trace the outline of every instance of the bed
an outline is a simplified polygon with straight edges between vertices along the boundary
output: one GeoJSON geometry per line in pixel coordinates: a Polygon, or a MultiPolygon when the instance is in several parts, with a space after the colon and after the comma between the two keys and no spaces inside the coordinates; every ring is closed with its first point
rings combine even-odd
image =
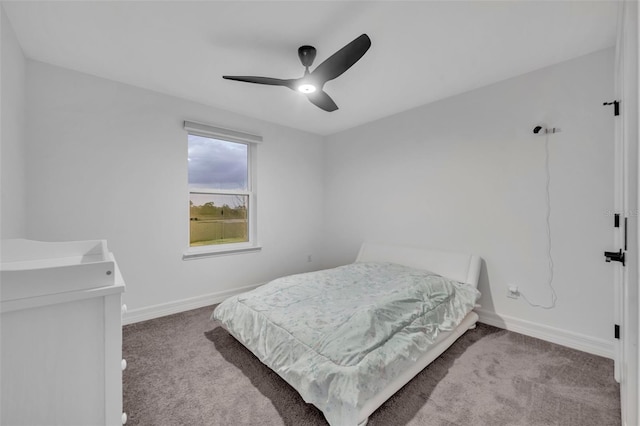
{"type": "Polygon", "coordinates": [[[249,292],[231,297],[217,306],[212,315],[232,335],[293,387],[307,403],[311,403],[320,409],[331,426],[362,426],[376,409],[447,349],[467,330],[474,327],[478,317],[473,310],[480,295],[477,289],[481,260],[479,256],[364,242],[354,263],[336,268],[280,278],[249,292]]]}

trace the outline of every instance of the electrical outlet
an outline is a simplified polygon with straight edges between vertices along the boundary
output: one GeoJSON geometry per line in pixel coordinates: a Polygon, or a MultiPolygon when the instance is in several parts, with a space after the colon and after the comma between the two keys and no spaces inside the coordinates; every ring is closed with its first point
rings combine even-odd
{"type": "Polygon", "coordinates": [[[518,286],[512,284],[508,286],[507,297],[514,299],[518,299],[520,295],[518,288],[518,286]]]}
{"type": "Polygon", "coordinates": [[[310,253],[307,258],[307,262],[312,262],[312,256],[310,253]]]}

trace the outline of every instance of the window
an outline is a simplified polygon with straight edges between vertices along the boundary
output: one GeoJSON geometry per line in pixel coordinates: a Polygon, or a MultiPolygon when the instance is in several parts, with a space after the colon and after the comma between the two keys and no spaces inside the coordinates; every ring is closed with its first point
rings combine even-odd
{"type": "Polygon", "coordinates": [[[255,210],[256,199],[254,178],[255,174],[254,166],[256,153],[256,144],[261,141],[261,137],[187,121],[184,125],[188,135],[189,247],[183,258],[187,259],[217,254],[259,250],[256,241],[255,210]]]}

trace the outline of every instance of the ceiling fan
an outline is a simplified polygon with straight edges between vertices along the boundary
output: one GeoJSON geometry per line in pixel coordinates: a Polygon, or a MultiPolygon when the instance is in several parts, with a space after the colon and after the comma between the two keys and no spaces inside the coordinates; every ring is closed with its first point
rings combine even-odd
{"type": "Polygon", "coordinates": [[[315,68],[313,72],[308,71],[316,56],[316,50],[313,46],[303,45],[298,50],[298,55],[302,64],[305,68],[304,76],[296,79],[280,79],[267,77],[249,76],[222,76],[226,79],[252,83],[287,87],[305,94],[311,103],[328,112],[334,111],[339,108],[327,93],[322,89],[325,83],[338,77],[356,63],[367,51],[371,45],[371,40],[366,34],[362,34],[335,53],[315,68]]]}

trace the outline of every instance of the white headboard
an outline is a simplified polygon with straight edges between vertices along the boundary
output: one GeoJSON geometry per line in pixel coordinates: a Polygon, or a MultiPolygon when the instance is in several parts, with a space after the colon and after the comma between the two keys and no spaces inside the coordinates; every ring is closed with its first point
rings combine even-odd
{"type": "Polygon", "coordinates": [[[481,265],[481,257],[473,255],[417,248],[369,243],[364,242],[361,247],[356,262],[377,261],[385,261],[430,271],[442,276],[477,287],[481,265]]]}

